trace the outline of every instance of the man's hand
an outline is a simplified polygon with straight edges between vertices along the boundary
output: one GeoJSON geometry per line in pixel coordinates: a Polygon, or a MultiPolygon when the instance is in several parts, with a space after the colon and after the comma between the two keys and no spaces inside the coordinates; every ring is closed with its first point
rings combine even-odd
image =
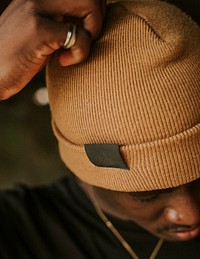
{"type": "Polygon", "coordinates": [[[96,38],[99,34],[102,26],[105,9],[105,1],[103,0],[44,0],[14,0],[7,8],[0,17],[0,100],[6,99],[19,92],[45,65],[51,56],[56,50],[60,49],[66,40],[68,23],[75,23],[77,26],[77,36],[75,45],[69,50],[62,51],[59,58],[60,63],[63,67],[75,64],[85,60],[89,53],[91,40],[96,38]]]}

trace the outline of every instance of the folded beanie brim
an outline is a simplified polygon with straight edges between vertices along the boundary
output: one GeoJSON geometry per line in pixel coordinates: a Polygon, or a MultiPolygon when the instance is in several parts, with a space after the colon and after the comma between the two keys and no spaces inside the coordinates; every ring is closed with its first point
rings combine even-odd
{"type": "Polygon", "coordinates": [[[199,166],[200,156],[199,150],[200,140],[200,124],[199,124],[188,130],[166,139],[157,140],[153,142],[136,145],[122,146],[120,148],[121,155],[128,166],[129,170],[115,168],[101,167],[95,166],[89,159],[83,146],[78,146],[65,139],[53,121],[53,127],[54,133],[59,141],[59,148],[62,159],[67,166],[77,177],[86,182],[93,185],[117,191],[124,191],[128,192],[143,191],[170,188],[185,184],[199,178],[200,176],[200,170],[199,166]]]}

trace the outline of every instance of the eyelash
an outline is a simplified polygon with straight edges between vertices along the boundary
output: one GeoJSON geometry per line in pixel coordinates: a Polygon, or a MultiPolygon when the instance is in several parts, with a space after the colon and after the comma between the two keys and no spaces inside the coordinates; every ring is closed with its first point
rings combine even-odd
{"type": "Polygon", "coordinates": [[[152,202],[156,200],[159,196],[160,195],[154,195],[154,196],[147,198],[140,198],[136,199],[140,201],[138,202],[152,202]]]}
{"type": "Polygon", "coordinates": [[[140,196],[136,197],[135,197],[131,195],[134,200],[140,202],[148,202],[146,203],[151,202],[153,202],[159,198],[161,194],[162,195],[168,193],[170,193],[174,190],[170,189],[168,190],[166,190],[165,193],[161,193],[155,194],[146,198],[138,197],[140,196]]]}
{"type": "Polygon", "coordinates": [[[155,201],[158,197],[159,199],[159,194],[155,195],[154,195],[148,198],[144,198],[134,197],[132,196],[133,199],[139,202],[148,202],[146,203],[151,202],[155,201]]]}

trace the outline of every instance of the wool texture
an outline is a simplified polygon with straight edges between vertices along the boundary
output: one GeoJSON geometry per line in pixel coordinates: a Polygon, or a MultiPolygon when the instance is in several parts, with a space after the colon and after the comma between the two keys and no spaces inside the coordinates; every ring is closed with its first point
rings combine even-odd
{"type": "Polygon", "coordinates": [[[109,4],[102,36],[93,44],[90,56],[84,63],[65,68],[59,65],[57,55],[52,59],[47,68],[47,81],[54,133],[58,140],[61,157],[64,162],[76,176],[89,184],[117,191],[144,191],[175,187],[192,181],[200,177],[200,62],[200,28],[192,19],[176,7],[164,2],[153,0],[143,0],[139,1],[125,1],[109,4]],[[128,169],[95,166],[89,159],[84,148],[84,144],[120,144],[120,153],[128,169]]]}

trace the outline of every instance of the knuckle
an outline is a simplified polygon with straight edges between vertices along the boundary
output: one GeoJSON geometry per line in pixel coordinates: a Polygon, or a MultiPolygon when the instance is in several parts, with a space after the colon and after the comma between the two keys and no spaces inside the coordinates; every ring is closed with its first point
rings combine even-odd
{"type": "Polygon", "coordinates": [[[26,6],[23,8],[27,9],[24,11],[28,14],[28,18],[26,22],[26,26],[28,26],[31,33],[38,33],[44,25],[44,21],[45,21],[44,17],[39,9],[37,2],[38,1],[33,0],[29,0],[26,2],[26,6]]]}
{"type": "Polygon", "coordinates": [[[33,17],[32,15],[31,23],[32,31],[36,32],[37,33],[38,33],[39,29],[40,31],[43,26],[42,19],[39,15],[34,15],[33,17]]]}
{"type": "Polygon", "coordinates": [[[24,5],[24,11],[32,16],[33,14],[34,16],[37,12],[38,6],[35,0],[27,0],[24,5]]]}
{"type": "Polygon", "coordinates": [[[37,11],[39,4],[38,6],[38,1],[36,0],[26,0],[26,4],[29,9],[33,11],[33,14],[36,10],[37,11]]]}

